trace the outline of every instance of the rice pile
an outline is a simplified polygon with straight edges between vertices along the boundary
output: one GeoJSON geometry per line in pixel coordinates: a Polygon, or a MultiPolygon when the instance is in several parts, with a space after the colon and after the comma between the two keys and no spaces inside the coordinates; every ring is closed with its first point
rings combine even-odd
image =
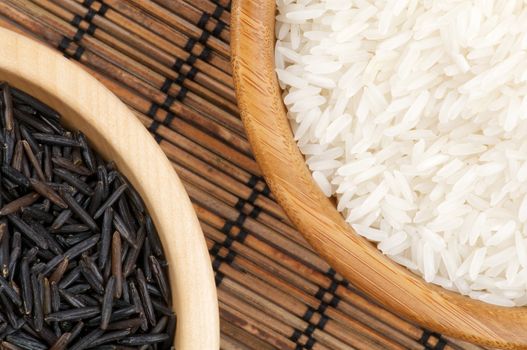
{"type": "Polygon", "coordinates": [[[338,209],[359,234],[376,243],[379,250],[401,265],[422,276],[427,281],[485,302],[504,306],[527,305],[527,299],[527,12],[527,2],[512,0],[396,0],[392,1],[356,0],[278,0],[276,59],[277,72],[296,139],[315,180],[326,195],[338,197],[338,209]]]}

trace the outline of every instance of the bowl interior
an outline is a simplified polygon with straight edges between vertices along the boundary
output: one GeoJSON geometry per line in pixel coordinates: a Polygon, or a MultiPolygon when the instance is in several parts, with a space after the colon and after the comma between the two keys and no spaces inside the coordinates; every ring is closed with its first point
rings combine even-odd
{"type": "Polygon", "coordinates": [[[527,334],[523,330],[527,325],[527,319],[524,308],[504,308],[483,303],[427,283],[422,279],[384,256],[370,243],[355,233],[336,209],[334,202],[324,196],[315,183],[293,138],[274,68],[275,18],[275,0],[234,0],[232,15],[232,35],[233,67],[236,90],[242,117],[256,158],[275,196],[295,225],[317,251],[340,273],[371,296],[404,317],[439,332],[481,344],[504,348],[527,348],[527,334]]]}
{"type": "Polygon", "coordinates": [[[157,228],[169,265],[169,273],[174,309],[178,318],[175,344],[178,349],[217,349],[219,345],[219,319],[216,292],[210,260],[203,235],[189,199],[172,166],[156,143],[143,126],[120,100],[78,65],[69,61],[58,53],[34,41],[4,29],[0,28],[0,79],[34,96],[58,111],[62,116],[62,121],[73,130],[79,130],[86,134],[92,146],[106,159],[115,161],[118,168],[129,180],[142,197],[157,228]]]}

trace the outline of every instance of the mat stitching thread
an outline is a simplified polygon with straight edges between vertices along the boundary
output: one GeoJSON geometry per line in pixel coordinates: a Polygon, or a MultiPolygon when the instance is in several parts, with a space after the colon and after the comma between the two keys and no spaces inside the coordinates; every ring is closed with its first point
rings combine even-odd
{"type": "MultiPolygon", "coordinates": [[[[327,307],[327,304],[323,302],[316,310],[309,306],[302,318],[308,325],[304,331],[300,333],[308,338],[305,344],[297,344],[297,349],[311,349],[314,345],[316,343],[316,339],[314,339],[313,334],[316,329],[323,330],[330,319],[325,315],[323,313],[327,307]],[[320,315],[320,320],[315,324],[311,323],[311,318],[318,312],[320,315]]],[[[294,342],[298,342],[299,338],[294,342]]]]}
{"type": "MultiPolygon", "coordinates": [[[[444,350],[447,344],[447,342],[443,339],[441,334],[433,332],[431,333],[431,337],[434,337],[438,339],[438,341],[436,345],[432,347],[430,347],[434,350],[444,350]]],[[[428,345],[425,346],[429,347],[428,345]]]]}
{"type": "Polygon", "coordinates": [[[440,334],[428,331],[429,330],[423,330],[423,333],[421,337],[418,341],[420,344],[424,345],[426,350],[442,350],[446,347],[447,343],[442,337],[440,334]],[[432,338],[437,338],[438,340],[437,344],[434,346],[429,345],[429,340],[432,338]]]}
{"type": "MultiPolygon", "coordinates": [[[[253,189],[253,192],[255,191],[264,196],[269,197],[269,196],[271,192],[270,188],[265,181],[262,176],[251,175],[251,176],[248,182],[247,181],[247,186],[253,189]],[[263,189],[260,191],[256,189],[256,188],[259,183],[263,183],[263,189]]],[[[254,193],[252,193],[251,194],[250,199],[253,194],[254,193]]]]}
{"type": "Polygon", "coordinates": [[[430,350],[432,349],[428,346],[428,342],[430,338],[432,335],[429,331],[425,330],[423,330],[423,333],[421,337],[418,342],[426,347],[425,348],[425,349],[430,350]]]}
{"type": "Polygon", "coordinates": [[[439,339],[437,344],[435,345],[433,349],[436,350],[444,350],[446,348],[447,344],[447,343],[439,334],[439,339]]]}
{"type": "Polygon", "coordinates": [[[219,286],[225,276],[219,269],[222,263],[232,264],[237,254],[230,249],[235,240],[243,245],[248,233],[243,226],[247,218],[257,219],[262,209],[254,204],[260,192],[253,185],[258,182],[255,180],[256,176],[251,176],[247,184],[250,187],[252,187],[252,191],[248,199],[239,198],[234,207],[239,211],[239,214],[235,221],[226,220],[224,225],[220,231],[226,235],[226,239],[222,242],[216,242],[210,250],[210,254],[214,256],[213,264],[213,268],[216,273],[215,277],[216,285],[219,286]],[[244,214],[243,209],[246,204],[250,204],[254,207],[249,214],[244,214]],[[219,252],[222,247],[227,249],[229,252],[225,258],[218,255],[219,252]],[[239,228],[239,232],[234,238],[231,231],[235,227],[239,228]]]}
{"type": "MultiPolygon", "coordinates": [[[[199,71],[194,65],[197,60],[208,61],[213,50],[207,47],[207,42],[211,34],[205,28],[211,16],[209,13],[203,13],[198,22],[198,27],[202,30],[202,34],[197,40],[191,37],[189,37],[183,49],[190,55],[184,60],[178,57],[171,68],[177,73],[177,78],[173,79],[169,77],[166,78],[160,90],[168,96],[160,107],[156,102],[152,102],[147,114],[153,121],[148,130],[155,135],[156,140],[159,144],[162,138],[155,133],[160,125],[169,126],[176,116],[169,110],[175,101],[183,101],[189,90],[183,85],[186,79],[193,80],[199,71]],[[155,120],[155,116],[159,107],[167,111],[167,115],[162,122],[155,120]],[[180,87],[178,94],[174,97],[168,94],[169,90],[174,84],[180,87]],[[203,49],[198,56],[192,53],[197,43],[203,44],[203,49]],[[186,64],[192,68],[186,74],[182,73],[182,69],[186,64]]],[[[212,33],[215,36],[219,36],[225,27],[225,23],[218,21],[212,33]]],[[[214,12],[216,14],[217,8],[214,12]]]]}
{"type": "Polygon", "coordinates": [[[315,297],[321,302],[316,310],[309,306],[302,318],[308,325],[304,331],[295,330],[289,339],[297,344],[302,335],[305,335],[308,339],[304,345],[298,343],[294,350],[311,349],[317,341],[313,338],[313,334],[316,329],[324,330],[325,326],[330,319],[325,313],[329,306],[336,308],[341,300],[335,293],[339,286],[347,287],[349,283],[348,281],[336,279],[336,271],[331,268],[324,274],[332,279],[329,288],[320,287],[315,295],[315,297]],[[320,318],[316,325],[311,323],[311,320],[315,313],[320,313],[320,318]],[[327,293],[331,296],[331,298],[328,303],[324,300],[327,293]]]}
{"type": "Polygon", "coordinates": [[[235,204],[235,208],[240,212],[235,221],[226,220],[224,225],[220,231],[226,235],[226,238],[221,242],[216,242],[210,250],[209,249],[210,254],[214,256],[214,259],[212,264],[213,268],[216,273],[215,278],[216,285],[219,286],[225,276],[219,269],[222,263],[232,264],[237,254],[230,249],[235,240],[243,245],[248,233],[243,226],[247,218],[250,217],[256,219],[261,211],[261,209],[256,206],[254,206],[253,210],[248,214],[243,213],[242,210],[246,203],[250,203],[249,201],[239,198],[238,202],[235,204]],[[229,251],[226,257],[222,257],[218,255],[221,248],[225,248],[229,251]],[[239,228],[240,232],[233,237],[232,230],[235,227],[239,228]]]}
{"type": "Polygon", "coordinates": [[[332,268],[330,267],[328,271],[325,274],[330,278],[333,280],[334,280],[339,284],[346,288],[350,285],[349,281],[345,280],[339,280],[335,278],[336,276],[336,271],[332,268]]]}
{"type": "Polygon", "coordinates": [[[79,61],[86,48],[79,44],[85,34],[93,35],[98,28],[91,22],[96,15],[104,16],[108,9],[108,6],[101,0],[100,0],[101,6],[97,11],[93,10],[91,6],[95,0],[85,0],[82,4],[83,6],[88,8],[88,12],[83,16],[76,14],[70,22],[77,30],[72,39],[71,39],[64,35],[57,48],[68,58],[72,58],[79,61]],[[77,43],[77,48],[72,56],[66,52],[72,42],[77,43]],[[85,30],[79,27],[83,20],[89,24],[88,28],[85,30]]]}
{"type": "Polygon", "coordinates": [[[220,1],[218,0],[211,0],[212,2],[218,6],[222,7],[226,10],[224,11],[230,12],[232,3],[232,0],[229,1],[227,5],[221,5],[220,1]]]}

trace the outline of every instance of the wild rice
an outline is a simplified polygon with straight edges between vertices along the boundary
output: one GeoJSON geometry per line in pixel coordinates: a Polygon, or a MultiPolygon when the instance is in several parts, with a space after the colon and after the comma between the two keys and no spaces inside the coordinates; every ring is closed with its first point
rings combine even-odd
{"type": "Polygon", "coordinates": [[[155,311],[160,308],[170,311],[170,317],[175,318],[171,310],[171,299],[167,296],[154,307],[148,294],[149,283],[170,296],[163,253],[156,231],[139,195],[116,169],[114,164],[106,162],[92,150],[83,133],[66,131],[61,125],[57,113],[34,98],[4,83],[0,83],[0,145],[3,149],[0,159],[0,347],[8,349],[49,349],[126,348],[121,342],[149,345],[157,349],[168,349],[172,347],[175,323],[166,322],[166,312],[155,311]],[[154,276],[145,277],[141,269],[150,271],[150,259],[155,266],[154,276]],[[129,290],[128,285],[136,282],[139,287],[129,290]],[[150,242],[156,244],[156,249],[151,252],[150,242]]]}

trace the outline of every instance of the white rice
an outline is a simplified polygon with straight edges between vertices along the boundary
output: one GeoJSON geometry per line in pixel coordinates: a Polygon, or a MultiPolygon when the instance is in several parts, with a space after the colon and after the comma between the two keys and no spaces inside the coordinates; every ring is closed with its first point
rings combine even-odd
{"type": "Polygon", "coordinates": [[[485,302],[505,306],[527,305],[527,65],[527,2],[518,0],[359,0],[277,0],[278,9],[276,33],[276,69],[296,139],[316,182],[326,196],[335,196],[338,200],[337,208],[358,233],[376,244],[383,253],[430,282],[485,302]]]}

